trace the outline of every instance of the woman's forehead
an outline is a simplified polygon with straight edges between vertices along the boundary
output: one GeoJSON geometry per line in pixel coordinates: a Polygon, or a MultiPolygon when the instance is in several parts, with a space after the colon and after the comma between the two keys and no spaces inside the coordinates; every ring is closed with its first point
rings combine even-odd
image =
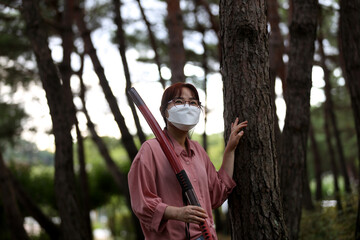
{"type": "Polygon", "coordinates": [[[178,98],[182,98],[186,97],[193,98],[195,97],[195,95],[192,90],[186,87],[183,87],[180,89],[179,90],[174,97],[178,98]]]}

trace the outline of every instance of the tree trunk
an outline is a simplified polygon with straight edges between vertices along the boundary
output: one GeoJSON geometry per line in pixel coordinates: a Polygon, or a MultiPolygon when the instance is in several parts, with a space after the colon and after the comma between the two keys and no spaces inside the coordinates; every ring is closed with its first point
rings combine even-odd
{"type": "Polygon", "coordinates": [[[171,72],[172,76],[171,81],[172,83],[181,82],[185,82],[184,67],[186,62],[185,55],[185,51],[183,43],[183,26],[182,13],[180,7],[180,0],[167,0],[167,9],[168,15],[166,20],[166,24],[168,31],[169,44],[168,45],[170,65],[171,72]]]}
{"type": "Polygon", "coordinates": [[[314,210],[314,205],[313,203],[311,194],[309,181],[308,176],[307,162],[305,158],[304,164],[304,168],[303,189],[303,207],[307,210],[314,210]]]}
{"type": "Polygon", "coordinates": [[[198,16],[198,7],[199,6],[195,5],[194,14],[195,15],[196,29],[201,33],[202,37],[202,41],[203,53],[201,57],[201,63],[202,69],[204,73],[204,76],[202,88],[204,92],[205,97],[205,101],[200,104],[203,106],[204,110],[204,131],[202,135],[203,144],[202,145],[206,152],[208,148],[207,133],[206,131],[207,119],[208,110],[207,105],[207,77],[209,72],[208,61],[208,53],[207,46],[205,40],[205,28],[201,24],[199,21],[198,16]]]}
{"type": "Polygon", "coordinates": [[[144,143],[146,140],[146,138],[141,126],[138,115],[136,109],[136,108],[128,93],[128,91],[131,87],[131,81],[130,72],[126,56],[126,49],[125,34],[123,28],[123,21],[121,13],[121,4],[120,0],[113,0],[115,17],[114,22],[117,27],[116,33],[117,39],[119,46],[119,50],[123,65],[124,73],[126,81],[126,86],[125,93],[127,97],[128,103],[132,112],[135,124],[137,130],[137,134],[141,143],[144,143]]]}
{"type": "MultiPolygon", "coordinates": [[[[128,208],[131,209],[131,204],[129,191],[128,186],[127,175],[123,174],[119,169],[115,162],[112,158],[108,149],[106,145],[101,138],[97,133],[95,129],[95,126],[91,120],[86,108],[85,99],[85,87],[83,81],[80,75],[81,92],[80,94],[83,107],[83,111],[87,120],[87,125],[90,132],[93,140],[105,162],[106,166],[114,181],[119,188],[121,192],[125,197],[128,208]]],[[[141,229],[140,223],[138,219],[132,211],[131,211],[137,237],[136,240],[143,240],[144,236],[141,229]]]]}
{"type": "MultiPolygon", "coordinates": [[[[209,16],[209,20],[211,24],[211,29],[217,34],[215,35],[219,37],[220,31],[220,27],[218,19],[212,14],[209,4],[209,1],[203,0],[194,0],[195,4],[198,6],[202,5],[205,9],[207,13],[209,16]]],[[[220,40],[219,38],[218,40],[220,40]]]]}
{"type": "Polygon", "coordinates": [[[161,69],[161,64],[160,57],[158,51],[158,46],[156,40],[156,39],[152,30],[150,22],[148,20],[144,10],[141,4],[140,0],[137,0],[140,11],[144,22],[147,28],[149,36],[150,43],[152,48],[154,52],[154,59],[157,66],[158,71],[159,75],[159,80],[164,90],[166,86],[165,81],[162,76],[161,69]]]}
{"type": "Polygon", "coordinates": [[[349,162],[349,167],[350,179],[355,182],[359,181],[359,173],[358,173],[356,165],[355,166],[356,161],[356,157],[352,157],[349,162]]]}
{"type": "Polygon", "coordinates": [[[276,75],[281,79],[283,86],[283,90],[286,89],[286,66],[283,60],[283,56],[285,53],[284,40],[281,34],[280,27],[279,28],[280,21],[280,17],[278,11],[279,6],[277,0],[267,0],[268,12],[268,20],[271,26],[271,30],[269,40],[270,47],[269,52],[270,70],[271,72],[270,77],[275,79],[276,75]]]}
{"type": "Polygon", "coordinates": [[[332,89],[330,75],[330,71],[326,64],[326,56],[324,50],[322,33],[320,33],[318,38],[320,57],[320,63],[322,68],[324,72],[324,77],[325,85],[324,90],[326,98],[325,103],[327,107],[328,112],[331,124],[331,128],[333,129],[334,133],[334,137],[336,141],[337,151],[339,157],[339,161],[343,177],[344,178],[345,190],[347,193],[351,193],[351,189],[348,171],[347,172],[346,164],[343,147],[342,142],[340,138],[341,132],[339,131],[336,117],[334,111],[335,108],[333,103],[331,91],[332,89]]]}
{"type": "Polygon", "coordinates": [[[11,234],[13,240],[22,239],[30,239],[27,234],[24,228],[23,223],[23,217],[20,212],[17,202],[15,193],[11,179],[9,173],[2,156],[2,152],[0,150],[0,195],[5,214],[5,218],[11,234]]]}
{"type": "Polygon", "coordinates": [[[281,79],[283,88],[283,93],[286,86],[286,67],[283,61],[284,49],[284,41],[279,28],[280,18],[278,12],[278,4],[277,0],[267,0],[268,12],[268,20],[271,26],[271,30],[269,40],[269,54],[270,72],[271,90],[273,105],[274,122],[275,140],[276,138],[277,160],[280,156],[281,142],[281,132],[278,121],[278,116],[277,116],[275,100],[276,100],[275,85],[277,75],[281,79]]]}
{"type": "Polygon", "coordinates": [[[328,111],[325,105],[325,110],[324,115],[325,123],[324,125],[326,137],[326,141],[328,152],[330,156],[330,162],[334,180],[334,197],[336,201],[336,205],[339,212],[340,211],[342,210],[342,202],[340,196],[338,180],[338,170],[335,158],[335,155],[333,147],[331,140],[332,138],[332,134],[330,130],[329,122],[328,117],[328,111]]]}
{"type": "Polygon", "coordinates": [[[72,138],[70,132],[71,128],[71,124],[67,115],[65,115],[66,111],[66,101],[63,95],[63,90],[60,79],[57,74],[57,70],[51,57],[51,53],[47,43],[48,37],[43,26],[41,17],[35,2],[30,0],[23,0],[22,13],[25,20],[27,32],[35,54],[40,76],[46,95],[51,114],[56,151],[55,154],[55,191],[57,203],[61,220],[62,237],[65,239],[90,239],[86,230],[86,224],[82,214],[82,210],[79,205],[75,181],[75,176],[73,168],[73,159],[72,138]]]}
{"type": "Polygon", "coordinates": [[[83,213],[83,217],[86,224],[88,235],[91,239],[93,238],[92,234],[92,230],[90,216],[89,196],[88,191],[88,183],[87,176],[85,168],[85,160],[82,143],[83,144],[82,136],[79,129],[78,122],[76,115],[76,108],[73,101],[73,95],[71,87],[71,77],[73,73],[71,66],[71,55],[74,49],[73,40],[74,38],[72,29],[74,18],[74,0],[65,0],[64,3],[64,8],[62,16],[62,27],[60,33],[62,39],[63,57],[62,61],[59,67],[60,72],[62,77],[63,88],[65,99],[67,103],[67,112],[66,114],[69,118],[70,124],[75,126],[77,135],[78,145],[78,152],[80,171],[80,193],[79,195],[83,213]]]}
{"type": "MultiPolygon", "coordinates": [[[[358,154],[358,158],[360,162],[360,40],[359,42],[360,36],[360,0],[340,0],[340,42],[340,55],[342,59],[342,66],[345,80],[350,93],[352,107],[353,109],[355,123],[357,136],[358,154]]],[[[357,219],[355,235],[355,239],[360,239],[360,198],[359,198],[357,219]]],[[[360,184],[359,186],[358,192],[360,192],[360,184]]]]}
{"type": "Polygon", "coordinates": [[[76,110],[75,106],[73,102],[73,96],[71,88],[71,84],[70,81],[72,73],[71,62],[71,54],[74,47],[73,44],[73,33],[72,29],[73,23],[73,17],[74,7],[73,0],[64,0],[64,8],[62,16],[62,25],[60,29],[60,33],[62,41],[63,57],[62,61],[59,66],[62,82],[65,99],[67,103],[67,110],[66,114],[69,118],[70,124],[74,125],[76,121],[76,110]]]}
{"type": "Polygon", "coordinates": [[[135,157],[137,153],[137,148],[134,142],[134,140],[127,127],[123,116],[120,111],[117,101],[110,87],[104,72],[104,69],[101,64],[96,53],[96,50],[93,44],[90,36],[90,32],[87,28],[85,23],[83,10],[77,7],[76,16],[76,22],[83,39],[85,47],[85,51],[91,59],[96,73],[99,79],[100,84],[103,90],[105,97],[114,116],[114,118],[120,130],[121,134],[121,140],[126,150],[130,160],[132,161],[135,157]]]}
{"type": "Polygon", "coordinates": [[[229,198],[229,208],[232,232],[232,239],[288,239],[284,222],[277,171],[276,150],[273,125],[273,114],[270,87],[268,56],[268,43],[267,24],[265,10],[265,1],[235,1],[231,2],[221,0],[220,5],[220,17],[222,57],[221,62],[221,72],[223,77],[225,134],[225,139],[229,137],[231,125],[235,118],[239,117],[240,121],[248,120],[249,124],[244,137],[239,144],[235,156],[234,176],[237,186],[229,198]]]}
{"type": "Polygon", "coordinates": [[[84,148],[84,144],[83,137],[79,128],[79,125],[77,121],[75,124],[76,129],[77,143],[78,148],[77,149],[77,154],[80,168],[79,170],[79,174],[80,200],[83,207],[84,213],[84,217],[86,220],[86,225],[88,233],[91,238],[90,240],[93,239],[92,228],[90,216],[91,207],[90,206],[90,196],[89,192],[88,175],[86,169],[86,165],[84,148]]]}
{"type": "Polygon", "coordinates": [[[321,159],[318,148],[317,142],[316,140],[314,131],[311,123],[310,122],[309,131],[310,139],[311,143],[311,147],[314,161],[315,177],[316,181],[316,188],[315,199],[318,201],[322,200],[323,196],[322,195],[322,180],[321,173],[322,175],[321,159]]]}
{"type": "MultiPolygon", "coordinates": [[[[88,175],[86,169],[86,162],[84,146],[84,139],[82,135],[77,120],[75,126],[76,127],[77,139],[78,149],[77,149],[80,168],[80,187],[81,187],[80,191],[80,195],[81,199],[80,200],[83,205],[85,217],[86,218],[87,228],[91,235],[90,235],[93,239],[92,231],[92,227],[90,215],[91,207],[91,202],[89,190],[89,186],[88,175]]],[[[79,54],[80,58],[80,68],[76,73],[80,80],[80,90],[79,95],[80,99],[85,99],[82,89],[83,86],[82,77],[84,66],[84,53],[79,54]]]]}
{"type": "Polygon", "coordinates": [[[318,11],[318,4],[316,0],[293,0],[293,14],[290,29],[290,48],[286,90],[284,96],[287,108],[281,143],[282,144],[280,161],[281,167],[281,186],[285,218],[289,234],[290,239],[297,239],[300,225],[303,187],[304,168],[304,164],[306,160],[307,138],[310,120],[310,98],[312,66],[314,51],[314,42],[316,38],[317,17],[318,11]]]}
{"type": "Polygon", "coordinates": [[[205,0],[194,0],[195,6],[197,7],[201,5],[202,6],[206,9],[205,10],[209,16],[209,19],[211,24],[211,28],[215,33],[218,39],[218,56],[219,62],[221,59],[221,53],[220,38],[219,33],[220,35],[220,27],[218,18],[212,14],[210,7],[209,2],[205,0]]]}
{"type": "Polygon", "coordinates": [[[56,240],[60,239],[61,234],[60,229],[58,226],[53,223],[51,219],[49,219],[33,201],[29,195],[24,190],[21,186],[19,182],[12,176],[10,175],[16,195],[16,197],[18,201],[24,209],[26,209],[27,213],[34,218],[45,231],[49,236],[51,240],[56,240]]]}

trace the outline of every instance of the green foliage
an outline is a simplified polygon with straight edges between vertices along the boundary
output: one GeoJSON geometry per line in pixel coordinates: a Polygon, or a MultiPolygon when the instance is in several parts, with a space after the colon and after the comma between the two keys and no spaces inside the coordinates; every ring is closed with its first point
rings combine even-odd
{"type": "Polygon", "coordinates": [[[24,22],[20,19],[18,11],[11,11],[7,8],[0,7],[1,11],[0,12],[0,54],[2,56],[9,56],[12,60],[23,54],[30,51],[30,44],[28,40],[24,36],[24,22]]]}
{"type": "MultiPolygon", "coordinates": [[[[32,80],[36,79],[35,74],[33,70],[34,64],[29,64],[28,61],[31,60],[32,54],[30,43],[25,36],[25,32],[24,31],[25,25],[21,18],[18,11],[4,6],[5,5],[0,4],[0,55],[1,59],[0,64],[0,81],[13,88],[16,88],[18,83],[22,83],[24,87],[32,80]]],[[[16,1],[13,1],[9,5],[16,1]]]]}
{"type": "Polygon", "coordinates": [[[20,163],[28,165],[40,165],[53,166],[54,160],[54,158],[53,153],[51,153],[47,151],[39,151],[37,147],[34,143],[19,139],[13,145],[7,144],[5,144],[5,148],[4,157],[5,161],[12,161],[16,163],[20,163]]]}
{"type": "Polygon", "coordinates": [[[113,196],[110,200],[108,204],[101,209],[105,213],[108,218],[108,222],[107,226],[110,230],[116,239],[120,240],[124,239],[135,239],[133,222],[130,210],[126,207],[125,198],[117,196],[113,196]]]}
{"type": "MultiPolygon", "coordinates": [[[[84,140],[85,157],[86,161],[86,168],[88,176],[91,205],[91,209],[95,209],[103,205],[107,204],[110,199],[115,195],[120,195],[121,193],[118,187],[115,183],[113,178],[110,174],[105,163],[105,162],[99,152],[97,147],[94,143],[89,137],[84,140]]],[[[125,174],[129,171],[131,162],[129,161],[128,156],[125,149],[122,145],[118,139],[107,137],[103,137],[102,139],[108,148],[109,151],[112,158],[122,173],[125,174]]],[[[79,169],[77,157],[77,146],[76,143],[74,147],[75,159],[75,169],[79,169]]]]}
{"type": "Polygon", "coordinates": [[[48,234],[47,234],[43,231],[42,230],[38,236],[36,235],[29,236],[31,240],[51,240],[51,239],[48,234]]]}
{"type": "MultiPolygon", "coordinates": [[[[334,180],[333,176],[330,172],[326,174],[323,174],[322,181],[322,195],[324,199],[333,199],[334,197],[335,192],[334,189],[334,180]]],[[[343,177],[339,177],[338,180],[340,192],[340,194],[344,194],[345,193],[344,186],[344,181],[343,177]]],[[[310,182],[310,189],[312,193],[313,199],[315,196],[316,186],[315,179],[311,179],[310,182]]]]}
{"type": "Polygon", "coordinates": [[[95,209],[106,204],[110,200],[113,195],[119,195],[120,191],[114,181],[112,177],[109,173],[105,165],[98,163],[92,165],[88,171],[89,188],[91,205],[91,209],[95,209]]]}
{"type": "Polygon", "coordinates": [[[20,184],[26,193],[30,196],[34,203],[38,204],[38,205],[43,211],[49,215],[54,216],[56,215],[56,205],[54,189],[54,168],[49,166],[41,165],[33,165],[19,164],[11,163],[11,169],[13,174],[20,184]]]}
{"type": "MultiPolygon", "coordinates": [[[[31,197],[34,202],[38,204],[43,211],[49,215],[56,215],[57,211],[54,188],[54,166],[44,164],[43,162],[34,160],[39,155],[45,154],[45,152],[41,152],[28,154],[31,158],[26,161],[26,151],[23,152],[14,157],[10,165],[12,172],[23,188],[31,197]]],[[[89,189],[91,208],[95,209],[108,203],[113,196],[119,196],[121,193],[118,188],[108,170],[102,158],[98,153],[96,148],[91,141],[85,141],[87,160],[87,169],[89,185],[89,189]]],[[[104,139],[112,151],[113,156],[120,169],[126,174],[130,166],[126,153],[118,140],[109,138],[104,139]]],[[[45,156],[53,158],[50,152],[45,156]]],[[[7,153],[11,156],[15,156],[15,153],[7,153]]],[[[27,146],[26,144],[22,143],[22,146],[27,146]]],[[[78,165],[74,167],[78,170],[78,165]]]]}
{"type": "Polygon", "coordinates": [[[0,121],[0,148],[4,148],[5,144],[5,143],[9,142],[13,143],[16,137],[20,137],[19,136],[21,132],[22,128],[21,121],[26,117],[26,115],[24,111],[20,106],[16,104],[12,104],[2,103],[0,101],[0,114],[1,112],[0,121]]]}
{"type": "MultiPolygon", "coordinates": [[[[346,161],[349,166],[352,166],[358,163],[358,153],[356,135],[354,133],[355,129],[353,113],[349,94],[348,90],[344,84],[344,79],[341,78],[338,73],[339,69],[331,70],[331,81],[332,89],[331,93],[337,125],[339,132],[346,161]]],[[[311,122],[313,126],[315,136],[321,159],[322,172],[332,172],[331,168],[329,151],[326,140],[325,125],[325,104],[323,103],[311,107],[311,122]]],[[[310,146],[310,141],[308,141],[308,149],[307,153],[308,165],[307,163],[309,179],[314,178],[314,158],[312,150],[310,146]]],[[[339,154],[337,149],[332,125],[329,123],[332,136],[331,140],[334,152],[334,156],[339,168],[339,154]]],[[[340,170],[338,174],[342,174],[340,170]]],[[[330,122],[330,119],[326,120],[330,122]]]]}
{"type": "Polygon", "coordinates": [[[319,206],[313,211],[303,211],[301,222],[300,231],[300,235],[299,239],[310,240],[321,240],[325,239],[334,240],[350,240],[354,239],[355,227],[356,220],[357,214],[357,210],[354,206],[357,206],[353,200],[353,206],[346,208],[343,212],[339,212],[335,207],[326,207],[322,208],[319,206]]]}
{"type": "MultiPolygon", "coordinates": [[[[223,159],[224,143],[223,135],[220,133],[216,134],[214,134],[207,136],[208,145],[207,152],[210,159],[214,165],[217,170],[220,169],[222,162],[223,159]]],[[[194,134],[191,138],[196,141],[198,141],[201,145],[202,143],[202,135],[200,135],[194,134]]]]}
{"type": "MultiPolygon", "coordinates": [[[[32,198],[47,214],[56,215],[56,205],[54,187],[54,172],[53,159],[54,157],[52,153],[37,150],[34,145],[25,141],[20,141],[12,148],[8,148],[6,154],[6,158],[11,160],[10,167],[14,175],[24,189],[32,198]]],[[[108,203],[113,196],[120,195],[121,193],[116,185],[96,147],[90,139],[86,139],[85,144],[86,160],[90,194],[91,208],[95,209],[108,203]]],[[[125,174],[129,171],[130,165],[126,152],[118,140],[113,138],[103,138],[110,150],[110,153],[121,171],[125,174]]],[[[79,169],[76,163],[74,169],[79,169]]]]}
{"type": "MultiPolygon", "coordinates": [[[[107,147],[109,151],[110,155],[122,172],[127,173],[130,167],[130,162],[127,153],[125,149],[122,145],[119,139],[108,137],[103,137],[102,139],[107,147]]],[[[85,154],[86,164],[93,170],[93,165],[98,166],[98,164],[106,166],[104,161],[102,157],[99,152],[98,148],[90,138],[85,138],[84,143],[85,154]]],[[[74,147],[75,161],[76,169],[78,164],[77,159],[77,143],[74,147]]]]}

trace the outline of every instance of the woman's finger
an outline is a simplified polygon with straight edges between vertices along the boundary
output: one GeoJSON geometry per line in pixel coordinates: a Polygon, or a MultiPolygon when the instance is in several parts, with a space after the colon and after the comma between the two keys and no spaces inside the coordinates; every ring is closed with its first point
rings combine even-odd
{"type": "Polygon", "coordinates": [[[244,122],[243,122],[237,125],[234,125],[234,127],[232,127],[232,132],[236,132],[237,135],[241,129],[247,126],[247,121],[246,121],[244,122]]]}
{"type": "Polygon", "coordinates": [[[196,206],[192,206],[193,208],[193,212],[194,210],[195,215],[205,218],[206,218],[208,217],[206,212],[203,208],[196,206]]]}
{"type": "Polygon", "coordinates": [[[205,220],[205,218],[196,217],[196,216],[188,222],[191,222],[189,223],[199,224],[204,222],[205,220]]]}
{"type": "Polygon", "coordinates": [[[198,223],[198,224],[205,221],[205,220],[208,216],[203,208],[196,206],[191,205],[184,207],[184,215],[185,213],[184,220],[185,222],[194,223],[198,223]]]}
{"type": "Polygon", "coordinates": [[[234,125],[237,125],[239,121],[239,120],[238,116],[235,120],[234,125]]]}
{"type": "Polygon", "coordinates": [[[192,219],[194,223],[199,223],[204,222],[207,217],[207,214],[206,214],[202,212],[197,211],[193,214],[195,215],[192,215],[192,219]]]}

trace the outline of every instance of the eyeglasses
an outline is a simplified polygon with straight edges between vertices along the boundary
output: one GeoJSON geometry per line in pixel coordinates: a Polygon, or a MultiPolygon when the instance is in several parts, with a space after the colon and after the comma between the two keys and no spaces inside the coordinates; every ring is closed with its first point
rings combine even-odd
{"type": "Polygon", "coordinates": [[[185,105],[187,103],[190,105],[188,106],[201,107],[201,103],[198,100],[194,99],[186,101],[186,100],[179,98],[171,100],[167,103],[169,103],[173,102],[175,106],[185,105]]]}

